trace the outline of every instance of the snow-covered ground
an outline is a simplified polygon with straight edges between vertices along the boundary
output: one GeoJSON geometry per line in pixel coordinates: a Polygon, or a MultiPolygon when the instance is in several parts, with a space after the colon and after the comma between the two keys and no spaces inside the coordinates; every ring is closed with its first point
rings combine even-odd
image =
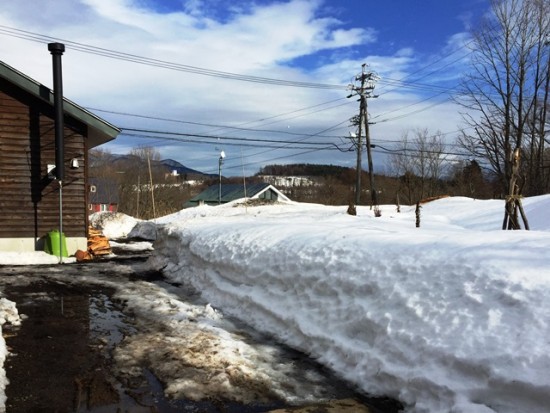
{"type": "Polygon", "coordinates": [[[173,279],[196,288],[213,307],[236,317],[290,345],[308,353],[369,393],[394,397],[403,402],[408,412],[502,413],[547,412],[550,405],[550,300],[550,195],[523,200],[532,231],[501,231],[504,201],[486,201],[463,198],[446,198],[422,206],[422,226],[416,229],[414,208],[404,208],[397,214],[393,206],[382,207],[382,217],[376,219],[368,208],[358,208],[358,216],[346,215],[346,208],[294,203],[255,207],[228,205],[192,208],[157,220],[160,225],[152,263],[173,279]]]}
{"type": "Polygon", "coordinates": [[[0,298],[0,412],[5,412],[6,397],[5,390],[8,383],[4,367],[4,363],[8,353],[5,340],[2,331],[2,326],[7,323],[14,325],[20,325],[21,320],[14,302],[10,301],[5,298],[0,298]]]}
{"type": "MultiPolygon", "coordinates": [[[[234,204],[196,207],[157,220],[155,251],[150,263],[174,280],[200,291],[205,302],[195,310],[172,294],[166,300],[161,289],[154,296],[130,291],[125,297],[132,310],[157,320],[148,324],[162,325],[162,334],[128,340],[116,354],[122,365],[143,356],[152,357],[170,393],[183,396],[197,391],[197,382],[182,380],[171,356],[182,358],[181,367],[201,354],[188,354],[180,340],[189,340],[187,325],[202,321],[194,338],[214,348],[211,359],[222,366],[236,366],[225,370],[210,387],[201,387],[202,392],[228,390],[228,376],[236,371],[276,389],[284,389],[289,376],[271,369],[264,353],[256,353],[222,328],[224,315],[231,315],[312,356],[369,393],[390,396],[403,401],[408,412],[500,413],[547,412],[550,405],[550,329],[550,216],[550,195],[523,200],[532,231],[501,231],[504,201],[486,201],[449,197],[422,206],[422,226],[416,229],[414,209],[405,207],[397,214],[393,206],[382,207],[382,217],[376,219],[368,208],[358,207],[358,216],[346,215],[346,208],[292,203],[253,207],[234,204]],[[153,350],[169,343],[171,347],[169,363],[153,350]],[[153,347],[142,348],[149,341],[153,347]]],[[[114,219],[103,220],[112,238],[124,239],[138,222],[120,214],[114,219]]],[[[149,223],[137,232],[151,232],[149,223]]],[[[0,264],[6,263],[6,254],[0,253],[0,264]]],[[[210,347],[200,344],[201,351],[208,353],[210,347]]],[[[0,344],[0,356],[5,357],[5,348],[0,344]]]]}

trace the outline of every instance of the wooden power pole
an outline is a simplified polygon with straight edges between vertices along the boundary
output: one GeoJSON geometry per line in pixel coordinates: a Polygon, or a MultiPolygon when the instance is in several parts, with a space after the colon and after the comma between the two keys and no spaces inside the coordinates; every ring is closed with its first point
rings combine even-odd
{"type": "Polygon", "coordinates": [[[362,129],[365,133],[365,141],[367,152],[368,163],[371,192],[371,207],[374,207],[375,215],[379,217],[379,208],[376,190],[374,180],[373,163],[371,150],[373,146],[370,141],[370,133],[369,128],[367,98],[378,97],[371,94],[374,89],[374,82],[378,79],[377,75],[366,70],[367,64],[362,64],[362,72],[355,77],[356,85],[349,85],[352,92],[347,98],[358,95],[360,104],[359,120],[357,141],[358,149],[356,192],[356,204],[359,204],[360,199],[361,151],[361,141],[362,129]]]}

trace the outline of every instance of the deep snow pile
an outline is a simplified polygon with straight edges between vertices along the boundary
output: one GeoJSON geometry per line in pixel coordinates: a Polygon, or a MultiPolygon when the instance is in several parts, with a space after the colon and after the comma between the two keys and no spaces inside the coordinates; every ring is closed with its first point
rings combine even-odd
{"type": "MultiPolygon", "coordinates": [[[[54,255],[49,254],[43,251],[21,252],[12,252],[0,251],[0,265],[18,266],[21,265],[40,265],[59,264],[59,257],[54,255]]],[[[77,260],[73,257],[63,257],[63,263],[73,263],[77,260]]]]}
{"type": "Polygon", "coordinates": [[[152,249],[152,243],[156,238],[156,224],[152,221],[145,221],[136,219],[123,213],[100,212],[90,215],[90,224],[96,229],[101,230],[104,235],[109,239],[111,247],[127,251],[146,251],[152,249]]]}
{"type": "Polygon", "coordinates": [[[374,218],[367,208],[359,208],[357,217],[347,215],[344,207],[329,207],[307,204],[290,204],[248,208],[225,205],[217,207],[196,207],[156,221],[165,225],[159,231],[153,262],[173,279],[193,285],[214,306],[276,336],[281,340],[309,353],[370,393],[395,397],[403,402],[409,412],[546,412],[550,403],[550,333],[548,323],[550,319],[550,224],[547,215],[550,208],[550,196],[525,199],[524,206],[533,231],[501,231],[503,202],[453,198],[444,199],[422,206],[422,228],[415,228],[414,209],[408,208],[398,215],[393,207],[383,207],[381,218],[374,218]]]}
{"type": "Polygon", "coordinates": [[[5,340],[2,334],[2,326],[7,323],[14,325],[20,325],[21,320],[14,302],[10,301],[5,298],[0,298],[0,412],[5,412],[6,408],[6,399],[5,390],[8,383],[6,376],[6,372],[3,366],[8,353],[5,340]]]}
{"type": "Polygon", "coordinates": [[[90,225],[97,229],[101,230],[106,237],[112,240],[126,239],[130,233],[139,221],[137,219],[121,213],[105,212],[96,212],[98,213],[91,214],[89,218],[90,225]]]}

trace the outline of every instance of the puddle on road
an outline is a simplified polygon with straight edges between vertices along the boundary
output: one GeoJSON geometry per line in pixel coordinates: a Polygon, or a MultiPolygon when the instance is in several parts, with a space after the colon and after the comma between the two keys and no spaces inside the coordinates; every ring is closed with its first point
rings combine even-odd
{"type": "MultiPolygon", "coordinates": [[[[173,400],[165,396],[163,385],[146,365],[141,366],[141,376],[134,380],[115,375],[113,353],[126,337],[133,338],[139,335],[122,303],[112,299],[116,290],[78,281],[68,282],[53,279],[49,281],[42,280],[24,285],[6,285],[3,292],[5,297],[16,303],[19,313],[26,316],[20,327],[5,326],[4,334],[11,353],[5,364],[9,384],[6,389],[7,401],[7,412],[42,412],[111,413],[115,412],[134,413],[175,413],[179,412],[208,413],[259,413],[280,408],[290,407],[287,402],[275,399],[261,404],[245,404],[223,401],[207,401],[173,400]]],[[[278,361],[282,363],[290,362],[296,365],[296,381],[306,386],[312,377],[327,383],[327,398],[342,398],[353,397],[372,406],[372,400],[359,395],[305,355],[283,346],[274,346],[269,339],[250,332],[244,339],[259,346],[268,345],[272,348],[277,347],[278,361]]],[[[372,413],[396,411],[396,409],[372,408],[372,413]]],[[[245,333],[248,328],[242,325],[237,328],[245,333]]]]}
{"type": "Polygon", "coordinates": [[[110,351],[118,344],[119,344],[126,335],[135,333],[135,328],[129,325],[126,317],[114,304],[106,294],[99,293],[89,297],[89,326],[91,335],[90,337],[92,342],[99,341],[103,341],[108,351],[110,351]]]}
{"type": "Polygon", "coordinates": [[[111,355],[114,348],[128,335],[135,333],[135,329],[117,304],[110,300],[113,291],[90,286],[40,282],[28,285],[7,287],[4,292],[7,299],[16,302],[19,313],[25,318],[20,327],[5,326],[4,332],[7,344],[12,351],[5,365],[10,384],[6,388],[8,412],[45,412],[110,413],[114,412],[143,413],[157,412],[161,413],[192,412],[215,413],[219,412],[236,413],[255,413],[285,406],[280,403],[246,406],[235,403],[222,406],[218,403],[171,400],[164,396],[163,386],[148,369],[143,368],[143,379],[136,388],[120,382],[111,373],[111,355]]]}

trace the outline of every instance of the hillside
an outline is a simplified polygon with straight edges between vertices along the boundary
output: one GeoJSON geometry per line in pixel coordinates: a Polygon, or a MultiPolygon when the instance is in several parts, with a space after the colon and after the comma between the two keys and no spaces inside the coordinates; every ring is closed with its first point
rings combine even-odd
{"type": "Polygon", "coordinates": [[[178,175],[185,176],[192,176],[201,177],[205,179],[213,177],[218,175],[212,174],[206,174],[197,170],[187,167],[179,162],[172,159],[166,159],[159,161],[160,165],[165,167],[170,171],[168,172],[176,171],[178,175]]]}

